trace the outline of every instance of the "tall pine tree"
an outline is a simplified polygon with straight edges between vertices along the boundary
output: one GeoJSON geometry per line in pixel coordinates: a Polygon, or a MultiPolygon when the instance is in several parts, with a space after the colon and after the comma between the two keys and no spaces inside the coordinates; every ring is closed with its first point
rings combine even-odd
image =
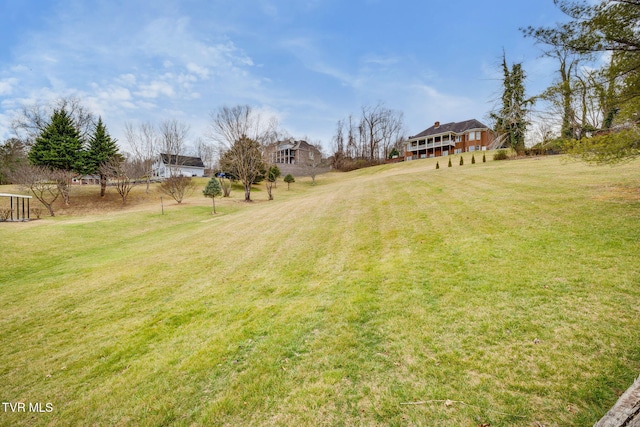
{"type": "Polygon", "coordinates": [[[95,127],[94,133],[89,137],[88,151],[86,157],[86,173],[99,174],[101,187],[100,196],[104,197],[106,189],[107,177],[101,169],[102,166],[119,155],[118,147],[115,139],[111,138],[100,116],[95,127]]]}
{"type": "Polygon", "coordinates": [[[28,155],[30,162],[35,165],[44,166],[54,169],[83,173],[85,168],[83,143],[80,132],[69,114],[64,109],[54,110],[49,124],[45,127],[37,138],[28,155]]]}

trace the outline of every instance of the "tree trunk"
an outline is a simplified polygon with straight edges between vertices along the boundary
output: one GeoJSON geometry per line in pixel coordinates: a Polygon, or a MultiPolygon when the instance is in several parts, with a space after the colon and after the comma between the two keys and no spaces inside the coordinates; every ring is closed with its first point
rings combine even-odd
{"type": "Polygon", "coordinates": [[[245,201],[249,202],[250,200],[251,202],[250,196],[251,186],[250,182],[249,184],[244,184],[245,197],[245,201]]]}
{"type": "Polygon", "coordinates": [[[101,187],[100,196],[103,197],[105,196],[107,182],[107,178],[104,174],[100,174],[100,183],[101,187]]]}
{"type": "Polygon", "coordinates": [[[640,427],[640,377],[634,383],[619,399],[616,403],[593,427],[640,427]]]}
{"type": "Polygon", "coordinates": [[[216,214],[215,203],[215,197],[212,197],[213,210],[213,214],[216,214]]]}

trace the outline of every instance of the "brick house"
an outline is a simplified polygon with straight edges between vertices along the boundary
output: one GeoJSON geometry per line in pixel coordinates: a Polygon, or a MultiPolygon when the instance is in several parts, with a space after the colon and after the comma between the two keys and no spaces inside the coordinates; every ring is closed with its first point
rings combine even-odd
{"type": "Polygon", "coordinates": [[[463,122],[454,122],[443,124],[436,122],[433,126],[414,136],[409,137],[405,146],[405,160],[411,160],[425,158],[436,157],[475,151],[485,151],[490,144],[496,139],[496,133],[488,127],[475,119],[471,119],[463,122]]]}

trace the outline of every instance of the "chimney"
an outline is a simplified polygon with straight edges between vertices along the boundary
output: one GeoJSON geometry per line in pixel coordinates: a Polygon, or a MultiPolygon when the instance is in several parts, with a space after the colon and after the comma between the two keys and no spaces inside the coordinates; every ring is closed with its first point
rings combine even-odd
{"type": "Polygon", "coordinates": [[[434,128],[439,128],[440,124],[439,120],[438,122],[437,120],[434,125],[434,128]]]}

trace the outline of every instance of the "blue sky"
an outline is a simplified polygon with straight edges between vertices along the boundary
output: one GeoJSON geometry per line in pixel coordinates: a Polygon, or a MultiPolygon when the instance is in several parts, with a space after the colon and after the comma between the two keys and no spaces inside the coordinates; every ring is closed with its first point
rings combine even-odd
{"type": "Polygon", "coordinates": [[[46,103],[64,96],[76,96],[95,113],[101,115],[112,135],[123,141],[123,123],[177,119],[191,125],[190,140],[204,136],[211,112],[223,105],[249,104],[266,115],[277,116],[281,125],[294,136],[320,140],[328,149],[337,121],[351,113],[358,114],[362,104],[383,102],[386,107],[403,112],[408,136],[416,134],[435,123],[477,118],[483,122],[501,90],[500,60],[504,48],[509,62],[522,62],[528,76],[527,91],[530,96],[544,89],[552,80],[556,64],[542,57],[540,48],[520,34],[519,27],[549,25],[566,19],[550,0],[441,0],[421,1],[393,0],[216,0],[150,1],[0,0],[0,140],[10,136],[9,122],[23,104],[46,103]]]}

